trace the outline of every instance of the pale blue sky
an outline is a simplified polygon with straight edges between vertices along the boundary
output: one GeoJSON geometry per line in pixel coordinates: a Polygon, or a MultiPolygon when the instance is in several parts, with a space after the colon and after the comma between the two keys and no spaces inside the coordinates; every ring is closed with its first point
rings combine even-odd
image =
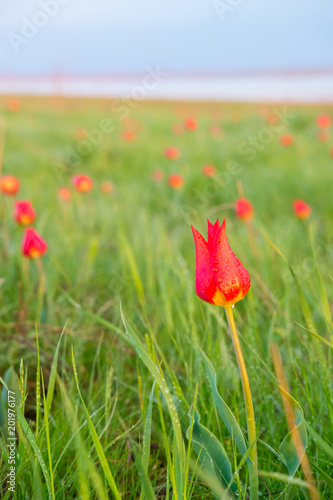
{"type": "Polygon", "coordinates": [[[217,13],[213,0],[17,0],[0,0],[0,73],[13,73],[38,74],[66,72],[92,74],[126,72],[143,72],[147,66],[159,65],[162,69],[175,72],[273,69],[333,68],[333,0],[219,0],[221,4],[230,6],[223,19],[217,13]],[[42,2],[54,8],[52,15],[42,14],[42,2]],[[46,25],[36,28],[30,25],[29,40],[24,29],[30,22],[46,25]]]}

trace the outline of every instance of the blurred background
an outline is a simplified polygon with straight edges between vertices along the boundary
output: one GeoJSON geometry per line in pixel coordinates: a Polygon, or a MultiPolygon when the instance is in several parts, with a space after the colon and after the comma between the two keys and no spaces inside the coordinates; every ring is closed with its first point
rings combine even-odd
{"type": "Polygon", "coordinates": [[[272,0],[268,2],[263,0],[110,0],[35,0],[6,2],[2,0],[0,22],[1,43],[0,48],[0,93],[51,94],[127,97],[136,85],[143,86],[141,99],[170,98],[208,99],[256,101],[261,100],[315,102],[333,102],[333,3],[329,0],[272,0]]]}

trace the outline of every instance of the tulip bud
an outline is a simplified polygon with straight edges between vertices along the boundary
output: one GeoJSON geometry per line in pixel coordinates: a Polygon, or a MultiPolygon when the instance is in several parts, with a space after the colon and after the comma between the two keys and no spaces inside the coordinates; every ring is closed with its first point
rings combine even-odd
{"type": "Polygon", "coordinates": [[[176,148],[170,147],[166,149],[164,153],[167,158],[170,159],[178,159],[180,156],[180,151],[176,148]]]}
{"type": "Polygon", "coordinates": [[[36,217],[36,215],[35,210],[34,210],[30,201],[16,201],[15,203],[14,214],[14,218],[16,222],[20,225],[29,225],[33,223],[36,217]]]}
{"type": "Polygon", "coordinates": [[[80,192],[87,192],[91,190],[93,186],[93,182],[89,176],[85,175],[76,175],[72,177],[72,183],[76,190],[80,192]]]}
{"type": "Polygon", "coordinates": [[[179,174],[171,174],[169,177],[168,182],[171,188],[172,187],[174,189],[179,189],[183,186],[184,182],[184,181],[183,177],[179,174]]]}
{"type": "Polygon", "coordinates": [[[2,193],[8,195],[16,195],[19,190],[20,185],[19,180],[15,177],[11,175],[3,175],[0,180],[0,188],[2,193]]]}
{"type": "Polygon", "coordinates": [[[40,235],[32,228],[27,228],[25,231],[22,244],[22,253],[25,257],[32,258],[38,258],[42,256],[46,251],[48,247],[46,243],[40,235]]]}
{"type": "Polygon", "coordinates": [[[248,273],[232,251],[228,243],[225,228],[225,219],[220,227],[218,219],[214,225],[208,221],[208,237],[207,242],[199,232],[192,227],[196,250],[196,266],[195,289],[197,295],[203,300],[210,303],[224,307],[233,305],[244,297],[250,288],[251,283],[250,278],[248,273]]]}
{"type": "Polygon", "coordinates": [[[302,219],[308,218],[311,214],[312,211],[310,206],[302,200],[298,199],[293,201],[293,205],[294,211],[296,216],[302,219]]]}
{"type": "Polygon", "coordinates": [[[61,201],[68,202],[71,200],[71,194],[70,190],[66,187],[60,187],[58,191],[58,196],[61,201]]]}
{"type": "Polygon", "coordinates": [[[235,206],[235,212],[237,217],[241,220],[248,220],[252,218],[254,213],[253,207],[251,203],[245,198],[241,198],[236,201],[235,206]]]}

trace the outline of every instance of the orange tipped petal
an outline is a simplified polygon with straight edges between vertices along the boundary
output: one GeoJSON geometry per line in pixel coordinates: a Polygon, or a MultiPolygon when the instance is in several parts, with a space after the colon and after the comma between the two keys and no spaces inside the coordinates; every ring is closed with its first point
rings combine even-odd
{"type": "Polygon", "coordinates": [[[216,287],[211,270],[211,249],[209,245],[199,232],[191,226],[194,238],[196,251],[196,265],[195,288],[196,293],[202,300],[213,303],[212,298],[216,291],[216,287]]]}
{"type": "Polygon", "coordinates": [[[224,220],[215,237],[213,245],[213,266],[212,271],[214,275],[214,279],[218,288],[220,293],[213,298],[215,304],[224,306],[233,304],[242,299],[248,291],[251,283],[249,275],[239,260],[232,251],[230,247],[227,239],[224,220]]]}
{"type": "Polygon", "coordinates": [[[214,240],[217,232],[218,232],[219,228],[219,223],[218,218],[216,221],[214,225],[207,219],[208,227],[208,243],[211,247],[212,245],[214,240]]]}

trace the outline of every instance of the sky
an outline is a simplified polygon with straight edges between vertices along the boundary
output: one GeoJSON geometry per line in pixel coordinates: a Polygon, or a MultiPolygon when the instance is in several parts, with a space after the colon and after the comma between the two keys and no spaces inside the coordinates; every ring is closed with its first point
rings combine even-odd
{"type": "Polygon", "coordinates": [[[328,0],[0,0],[0,74],[44,75],[63,73],[93,75],[120,73],[140,73],[152,66],[176,73],[269,70],[333,69],[333,0],[328,0]]]}

